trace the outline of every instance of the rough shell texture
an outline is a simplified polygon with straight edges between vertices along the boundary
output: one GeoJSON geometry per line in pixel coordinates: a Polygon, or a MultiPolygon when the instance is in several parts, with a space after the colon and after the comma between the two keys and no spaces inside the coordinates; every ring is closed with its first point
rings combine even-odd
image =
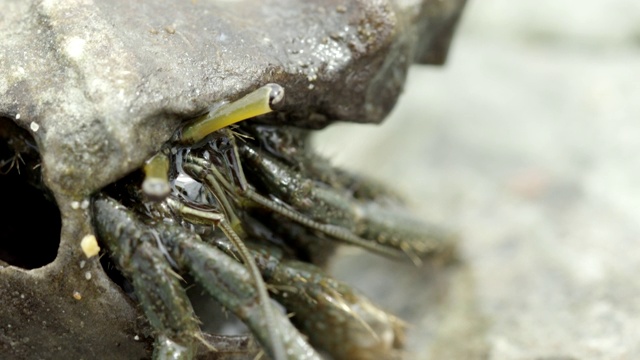
{"type": "Polygon", "coordinates": [[[347,2],[334,0],[296,1],[138,1],[47,0],[43,1],[3,1],[0,5],[0,117],[10,119],[32,134],[41,154],[44,181],[54,195],[62,217],[61,241],[54,262],[29,271],[0,262],[0,352],[22,359],[34,354],[48,354],[52,357],[137,358],[148,356],[148,342],[142,341],[148,333],[135,307],[105,275],[97,259],[86,260],[78,245],[83,236],[92,232],[88,210],[80,205],[90,194],[137,168],[169,138],[180,122],[202,112],[217,101],[235,99],[265,83],[276,82],[286,87],[287,99],[277,119],[319,129],[333,121],[380,122],[392,108],[402,88],[408,66],[415,59],[422,62],[441,63],[444,59],[452,29],[465,1],[360,0],[347,2]]]}

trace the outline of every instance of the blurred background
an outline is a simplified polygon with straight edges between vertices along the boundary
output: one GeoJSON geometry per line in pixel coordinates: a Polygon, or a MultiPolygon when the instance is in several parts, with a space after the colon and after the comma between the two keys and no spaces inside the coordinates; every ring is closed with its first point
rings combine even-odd
{"type": "Polygon", "coordinates": [[[444,225],[460,234],[460,264],[445,269],[429,266],[419,269],[409,264],[400,264],[345,247],[333,266],[333,273],[362,290],[381,305],[409,322],[408,359],[640,359],[640,217],[640,2],[636,0],[584,1],[520,0],[469,1],[445,67],[413,67],[406,88],[391,117],[382,126],[335,125],[315,138],[317,148],[341,166],[387,182],[407,197],[409,205],[422,218],[444,225]]]}

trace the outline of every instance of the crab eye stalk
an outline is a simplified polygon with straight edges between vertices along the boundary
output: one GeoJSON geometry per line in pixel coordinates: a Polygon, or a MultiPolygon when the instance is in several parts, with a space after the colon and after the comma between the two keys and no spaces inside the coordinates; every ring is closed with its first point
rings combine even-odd
{"type": "Polygon", "coordinates": [[[210,134],[218,130],[243,120],[268,113],[272,111],[272,106],[280,102],[284,97],[284,88],[277,84],[267,84],[236,101],[225,104],[187,124],[179,133],[177,141],[178,145],[185,146],[192,146],[201,142],[210,134]]]}
{"type": "Polygon", "coordinates": [[[168,179],[169,165],[169,158],[163,153],[159,153],[146,161],[144,168],[145,178],[142,185],[142,189],[145,195],[151,200],[158,201],[164,199],[171,192],[171,187],[168,179]]]}
{"type": "MultiPolygon", "coordinates": [[[[211,133],[243,120],[268,113],[272,111],[272,106],[282,101],[284,97],[284,88],[277,84],[267,84],[236,101],[222,105],[189,123],[176,133],[174,141],[178,146],[193,147],[203,143],[211,133]]],[[[167,197],[172,189],[168,179],[168,174],[170,162],[166,154],[160,152],[147,161],[144,166],[145,178],[142,185],[143,192],[151,201],[160,201],[167,197]]]]}

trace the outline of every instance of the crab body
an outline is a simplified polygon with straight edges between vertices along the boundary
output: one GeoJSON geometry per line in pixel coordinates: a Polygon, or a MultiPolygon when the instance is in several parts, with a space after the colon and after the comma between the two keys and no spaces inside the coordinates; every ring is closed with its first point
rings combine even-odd
{"type": "MultiPolygon", "coordinates": [[[[284,124],[317,129],[337,120],[380,122],[394,104],[411,59],[429,59],[429,43],[441,54],[448,41],[436,41],[450,32],[462,5],[427,12],[427,4],[409,7],[391,2],[262,2],[258,5],[247,1],[219,4],[212,2],[135,2],[7,1],[2,4],[0,59],[0,109],[2,142],[9,145],[1,160],[14,174],[20,165],[20,179],[44,194],[43,204],[55,204],[57,211],[41,220],[43,235],[32,236],[33,243],[22,240],[17,256],[2,256],[0,267],[0,302],[3,306],[0,349],[16,358],[26,358],[35,353],[55,357],[72,356],[140,358],[148,356],[151,342],[159,333],[139,316],[139,307],[119,286],[108,278],[97,258],[86,259],[79,246],[81,238],[96,232],[96,215],[90,200],[108,186],[141,167],[152,155],[163,149],[181,124],[221,101],[232,102],[269,81],[282,84],[289,93],[286,104],[264,122],[277,127],[284,124]],[[30,264],[17,258],[30,258],[54,245],[58,250],[44,260],[30,264]],[[426,31],[422,42],[416,42],[418,31],[426,31]],[[57,226],[49,217],[62,220],[57,226]],[[432,28],[439,23],[443,30],[432,28]]],[[[290,219],[276,223],[281,238],[291,232],[302,245],[276,246],[276,250],[291,253],[281,259],[283,264],[297,261],[322,263],[331,249],[308,242],[309,228],[290,219]]],[[[306,177],[345,191],[353,179],[297,159],[308,168],[306,177]]],[[[305,142],[297,138],[297,145],[256,157],[251,154],[260,143],[241,149],[243,162],[265,159],[288,162],[290,150],[305,142]]],[[[265,198],[274,182],[259,178],[263,172],[249,172],[249,180],[265,198]]],[[[201,336],[214,340],[221,353],[247,343],[223,337],[201,336]]],[[[296,194],[291,202],[302,201],[293,207],[317,223],[323,219],[305,210],[304,198],[296,194]]],[[[42,206],[32,206],[32,213],[22,217],[28,221],[41,217],[42,206]]],[[[26,191],[7,192],[5,199],[25,200],[26,191]]],[[[132,269],[141,273],[142,260],[136,260],[132,269]]],[[[249,135],[260,127],[245,127],[249,135]]],[[[139,229],[150,225],[139,219],[139,229]]],[[[14,244],[14,238],[4,237],[3,241],[14,244]]],[[[252,217],[264,211],[251,209],[252,217]]],[[[3,244],[3,254],[13,251],[3,244]]],[[[290,163],[282,169],[295,169],[290,163]]],[[[175,259],[186,256],[176,252],[175,259]]],[[[377,190],[363,189],[362,194],[377,190]]]]}

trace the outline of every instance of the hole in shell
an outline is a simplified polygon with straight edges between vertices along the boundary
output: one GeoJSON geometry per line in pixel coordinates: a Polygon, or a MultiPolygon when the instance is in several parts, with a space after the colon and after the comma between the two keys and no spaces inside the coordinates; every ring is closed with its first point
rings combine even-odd
{"type": "Polygon", "coordinates": [[[13,121],[5,118],[0,118],[0,197],[3,209],[0,219],[0,262],[25,269],[34,269],[47,265],[55,260],[60,242],[61,222],[61,216],[53,197],[43,184],[40,165],[40,157],[33,137],[25,130],[16,125],[13,121]]]}

